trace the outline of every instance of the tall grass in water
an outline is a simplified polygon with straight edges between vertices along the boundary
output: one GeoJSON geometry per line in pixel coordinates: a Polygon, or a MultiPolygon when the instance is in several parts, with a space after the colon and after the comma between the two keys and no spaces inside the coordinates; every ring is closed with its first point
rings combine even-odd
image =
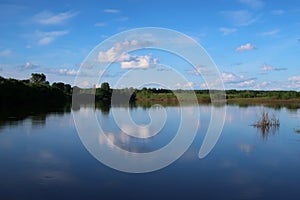
{"type": "Polygon", "coordinates": [[[261,116],[259,120],[252,125],[259,128],[274,127],[278,127],[280,126],[280,122],[278,117],[277,119],[274,113],[273,113],[271,117],[269,117],[269,113],[267,111],[263,110],[261,113],[261,116]]]}
{"type": "Polygon", "coordinates": [[[268,135],[270,131],[274,134],[278,129],[280,125],[280,123],[279,118],[276,117],[274,113],[273,113],[271,117],[270,117],[268,112],[264,110],[261,113],[259,120],[254,123],[253,126],[259,129],[260,129],[261,134],[263,138],[266,138],[268,135]]]}

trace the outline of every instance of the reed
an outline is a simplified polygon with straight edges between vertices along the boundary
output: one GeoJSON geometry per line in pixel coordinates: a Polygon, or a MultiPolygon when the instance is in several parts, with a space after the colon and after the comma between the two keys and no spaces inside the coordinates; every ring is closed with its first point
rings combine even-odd
{"type": "Polygon", "coordinates": [[[264,129],[272,127],[279,127],[280,125],[280,123],[279,118],[276,117],[274,113],[273,113],[271,117],[270,117],[268,112],[264,110],[261,113],[260,119],[253,124],[254,127],[255,125],[255,127],[264,129]]]}

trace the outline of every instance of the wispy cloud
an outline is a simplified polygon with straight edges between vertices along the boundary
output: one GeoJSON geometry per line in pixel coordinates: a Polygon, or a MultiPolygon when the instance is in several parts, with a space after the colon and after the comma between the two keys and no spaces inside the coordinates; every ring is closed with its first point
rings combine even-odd
{"type": "Polygon", "coordinates": [[[11,55],[12,53],[13,52],[9,49],[5,49],[1,51],[0,52],[0,57],[7,57],[11,55]]]}
{"type": "Polygon", "coordinates": [[[40,67],[40,65],[37,65],[30,62],[26,62],[26,63],[19,65],[16,67],[20,70],[28,70],[35,69],[40,67]]]}
{"type": "Polygon", "coordinates": [[[240,52],[244,51],[248,51],[256,49],[256,47],[250,43],[246,43],[245,45],[242,45],[236,48],[236,51],[240,52]]]}
{"type": "Polygon", "coordinates": [[[117,18],[116,21],[128,21],[130,19],[127,17],[120,17],[122,18],[117,18]]]}
{"type": "Polygon", "coordinates": [[[273,10],[272,9],[271,14],[276,15],[282,15],[286,13],[284,10],[273,10]]]}
{"type": "Polygon", "coordinates": [[[107,26],[107,24],[103,22],[97,22],[99,23],[95,23],[95,27],[103,27],[107,26]]]}
{"type": "Polygon", "coordinates": [[[278,34],[280,31],[280,29],[272,29],[274,30],[263,32],[259,35],[266,36],[272,36],[278,34]]]}
{"type": "Polygon", "coordinates": [[[49,44],[59,37],[65,35],[66,35],[70,32],[67,30],[63,30],[59,31],[55,31],[45,32],[38,31],[36,32],[36,36],[39,38],[38,43],[40,45],[47,45],[49,44]]]}
{"type": "Polygon", "coordinates": [[[50,69],[49,72],[52,73],[60,75],[76,76],[79,72],[78,70],[72,69],[60,68],[62,69],[50,69]]]}
{"type": "Polygon", "coordinates": [[[257,9],[262,8],[264,6],[264,2],[259,0],[239,0],[237,1],[252,8],[257,9]]]}
{"type": "Polygon", "coordinates": [[[223,72],[221,75],[222,79],[218,79],[209,83],[202,83],[200,86],[203,88],[216,88],[216,85],[221,82],[223,82],[226,88],[237,88],[241,89],[246,88],[250,88],[254,87],[257,83],[256,82],[257,77],[246,77],[242,75],[238,75],[234,73],[230,72],[223,72]]]}
{"type": "Polygon", "coordinates": [[[69,20],[74,17],[78,14],[78,12],[68,11],[69,12],[64,12],[56,14],[46,11],[42,11],[44,12],[38,13],[39,14],[35,15],[34,20],[38,23],[42,25],[57,25],[66,23],[69,20]]]}
{"type": "Polygon", "coordinates": [[[220,30],[219,31],[223,33],[223,35],[226,35],[224,36],[229,35],[237,31],[237,29],[235,28],[228,28],[222,27],[218,29],[220,30]]]}
{"type": "Polygon", "coordinates": [[[253,16],[255,15],[251,12],[247,10],[237,10],[235,11],[222,11],[221,14],[228,18],[234,25],[239,26],[247,26],[252,24],[258,20],[259,18],[259,16],[253,16]]]}
{"type": "Polygon", "coordinates": [[[116,14],[121,12],[119,11],[121,10],[113,9],[104,9],[103,12],[108,13],[116,14]]]}
{"type": "Polygon", "coordinates": [[[288,69],[286,68],[280,68],[269,65],[264,64],[261,68],[262,71],[283,71],[288,69]]]}

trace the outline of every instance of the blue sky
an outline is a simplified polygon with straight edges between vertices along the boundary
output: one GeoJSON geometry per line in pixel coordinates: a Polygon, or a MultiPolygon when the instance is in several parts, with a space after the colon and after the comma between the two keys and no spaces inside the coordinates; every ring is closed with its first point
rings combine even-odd
{"type": "MultiPolygon", "coordinates": [[[[209,1],[191,0],[133,0],[49,1],[32,0],[24,1],[9,0],[5,1],[0,0],[0,76],[23,79],[28,78],[32,72],[44,72],[51,83],[61,81],[73,84],[81,63],[93,48],[104,40],[117,33],[134,28],[147,27],[160,27],[172,29],[179,31],[191,37],[201,44],[211,56],[219,69],[225,85],[226,89],[267,89],[300,90],[300,1],[296,0],[277,1],[265,0],[213,0],[209,1]]],[[[204,87],[202,79],[192,77],[190,72],[190,86],[197,89],[204,87]]],[[[163,60],[164,55],[154,51],[155,58],[149,59],[163,60]]],[[[119,72],[129,70],[120,63],[119,72]]],[[[105,80],[111,82],[117,77],[109,76],[105,80]]],[[[151,52],[146,52],[143,57],[140,53],[141,58],[145,59],[151,52]]]]}

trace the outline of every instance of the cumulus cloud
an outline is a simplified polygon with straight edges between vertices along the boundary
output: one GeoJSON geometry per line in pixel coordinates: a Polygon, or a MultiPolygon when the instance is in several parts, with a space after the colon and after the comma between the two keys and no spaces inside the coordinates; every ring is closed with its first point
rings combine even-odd
{"type": "Polygon", "coordinates": [[[293,77],[289,77],[288,80],[289,82],[287,87],[291,89],[294,89],[299,91],[300,89],[300,76],[291,76],[293,77]]]}
{"type": "Polygon", "coordinates": [[[239,2],[252,8],[257,9],[262,8],[264,6],[264,2],[263,2],[259,0],[238,0],[239,2]]]}
{"type": "Polygon", "coordinates": [[[139,68],[144,68],[144,69],[149,67],[153,64],[157,64],[159,60],[156,58],[151,58],[151,55],[137,56],[139,55],[132,55],[126,52],[128,50],[137,48],[141,48],[147,44],[136,40],[130,40],[132,41],[124,40],[126,41],[117,43],[112,47],[106,51],[102,51],[98,53],[98,61],[102,63],[120,63],[122,69],[139,68]]]}
{"type": "Polygon", "coordinates": [[[143,69],[151,67],[149,66],[155,64],[159,63],[158,62],[158,59],[152,59],[150,55],[146,55],[144,56],[131,56],[128,61],[122,61],[121,64],[121,68],[124,69],[142,68],[143,69]]]}
{"type": "Polygon", "coordinates": [[[283,68],[273,67],[274,66],[264,64],[261,68],[262,71],[280,71],[287,70],[287,68],[283,68]]]}
{"type": "Polygon", "coordinates": [[[249,87],[254,85],[255,83],[256,78],[250,77],[246,77],[242,75],[237,75],[233,73],[223,72],[222,75],[222,79],[225,84],[230,87],[249,87]]]}
{"type": "Polygon", "coordinates": [[[235,24],[233,25],[240,26],[247,26],[252,24],[258,20],[259,18],[259,16],[253,16],[255,15],[251,12],[247,10],[237,10],[235,11],[222,11],[221,14],[225,16],[227,18],[235,24]]]}
{"type": "Polygon", "coordinates": [[[104,9],[103,12],[108,13],[116,14],[120,12],[120,10],[114,9],[104,9]]]}
{"type": "Polygon", "coordinates": [[[0,52],[0,57],[6,57],[11,55],[12,53],[13,52],[9,49],[5,49],[1,51],[0,52]]]}
{"type": "Polygon", "coordinates": [[[218,29],[220,30],[219,31],[223,33],[223,35],[226,35],[224,36],[229,35],[237,31],[237,29],[235,28],[228,28],[222,27],[218,29]]]}
{"type": "Polygon", "coordinates": [[[137,48],[140,46],[138,41],[136,40],[130,40],[132,41],[124,40],[126,41],[117,43],[107,51],[103,51],[99,52],[98,57],[98,61],[104,63],[120,62],[131,59],[130,58],[130,54],[129,54],[125,51],[128,50],[130,48],[137,48]]]}
{"type": "Polygon", "coordinates": [[[236,48],[236,51],[241,52],[243,51],[247,51],[256,49],[256,47],[250,43],[246,43],[245,45],[242,45],[236,48]]]}
{"type": "Polygon", "coordinates": [[[59,13],[58,14],[54,14],[50,12],[46,11],[44,11],[42,12],[37,14],[34,18],[37,23],[44,25],[57,25],[62,24],[66,22],[70,19],[76,16],[79,13],[71,11],[59,13]]]}
{"type": "Polygon", "coordinates": [[[300,82],[300,76],[291,76],[293,77],[289,77],[288,80],[291,81],[300,82]]]}
{"type": "Polygon", "coordinates": [[[49,44],[59,37],[65,35],[66,35],[70,32],[67,30],[63,30],[61,31],[55,31],[45,32],[37,31],[36,34],[39,38],[38,43],[40,45],[45,45],[49,44]]]}

